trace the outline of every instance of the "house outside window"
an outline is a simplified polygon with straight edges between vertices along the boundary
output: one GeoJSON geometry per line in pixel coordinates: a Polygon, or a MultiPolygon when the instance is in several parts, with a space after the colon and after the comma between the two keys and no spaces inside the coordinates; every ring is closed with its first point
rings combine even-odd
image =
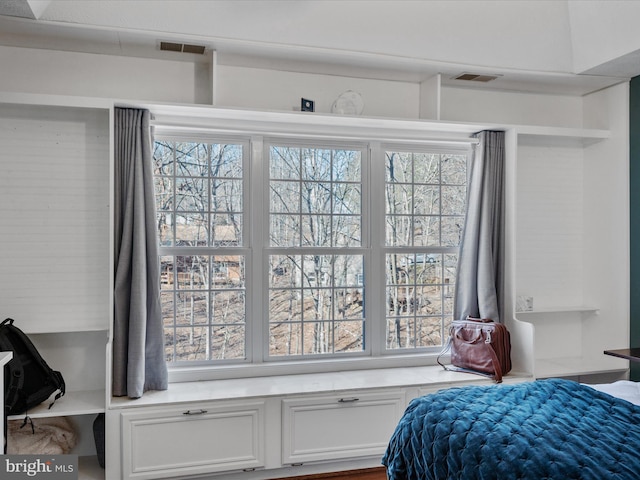
{"type": "Polygon", "coordinates": [[[172,367],[191,366],[267,365],[277,363],[376,359],[440,351],[452,316],[458,250],[466,206],[468,148],[455,145],[385,145],[374,142],[309,141],[250,137],[231,139],[212,134],[205,137],[186,134],[176,137],[156,136],[154,155],[157,226],[160,240],[161,292],[166,358],[172,367]]]}

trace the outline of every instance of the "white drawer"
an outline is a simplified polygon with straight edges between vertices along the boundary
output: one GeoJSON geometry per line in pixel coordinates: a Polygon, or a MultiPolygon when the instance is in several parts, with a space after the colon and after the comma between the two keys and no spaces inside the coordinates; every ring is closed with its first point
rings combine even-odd
{"type": "Polygon", "coordinates": [[[338,396],[304,397],[283,400],[283,464],[294,464],[307,462],[382,455],[395,428],[405,408],[405,395],[403,391],[396,390],[376,393],[366,393],[358,392],[338,396]]]}
{"type": "Polygon", "coordinates": [[[226,404],[192,404],[164,409],[135,409],[121,414],[123,479],[155,479],[175,476],[179,477],[214,472],[260,468],[264,466],[264,402],[226,404]]]}

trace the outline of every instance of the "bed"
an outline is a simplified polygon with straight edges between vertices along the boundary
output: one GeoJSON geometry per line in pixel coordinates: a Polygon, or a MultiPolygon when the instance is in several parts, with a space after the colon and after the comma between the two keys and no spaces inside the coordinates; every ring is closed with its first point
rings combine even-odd
{"type": "Polygon", "coordinates": [[[579,479],[607,480],[612,479],[623,480],[640,479],[640,389],[635,382],[622,381],[611,384],[590,386],[562,379],[549,379],[510,385],[467,386],[448,389],[412,400],[398,424],[381,462],[386,466],[389,480],[501,479],[556,480],[579,479]]]}

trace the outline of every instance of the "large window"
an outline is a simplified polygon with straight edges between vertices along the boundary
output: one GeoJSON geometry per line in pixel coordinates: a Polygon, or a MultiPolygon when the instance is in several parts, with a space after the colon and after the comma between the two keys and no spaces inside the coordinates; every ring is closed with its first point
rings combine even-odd
{"type": "Polygon", "coordinates": [[[255,364],[287,361],[364,359],[440,350],[452,313],[458,249],[466,207],[467,151],[458,147],[409,146],[383,146],[365,143],[333,143],[252,139],[230,141],[214,137],[204,139],[156,138],[154,157],[156,198],[161,259],[161,295],[167,359],[173,365],[255,364]]]}

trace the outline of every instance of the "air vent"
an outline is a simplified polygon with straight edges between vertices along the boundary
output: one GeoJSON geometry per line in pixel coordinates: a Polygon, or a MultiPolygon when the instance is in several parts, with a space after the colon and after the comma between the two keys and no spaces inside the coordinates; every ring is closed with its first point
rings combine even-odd
{"type": "Polygon", "coordinates": [[[166,42],[162,41],[160,44],[160,50],[165,51],[179,52],[186,53],[199,54],[201,55],[205,53],[206,46],[198,45],[183,44],[171,42],[166,42]]]}
{"type": "Polygon", "coordinates": [[[452,78],[455,80],[472,81],[485,83],[494,80],[501,75],[487,75],[468,73],[464,73],[452,78]]]}

